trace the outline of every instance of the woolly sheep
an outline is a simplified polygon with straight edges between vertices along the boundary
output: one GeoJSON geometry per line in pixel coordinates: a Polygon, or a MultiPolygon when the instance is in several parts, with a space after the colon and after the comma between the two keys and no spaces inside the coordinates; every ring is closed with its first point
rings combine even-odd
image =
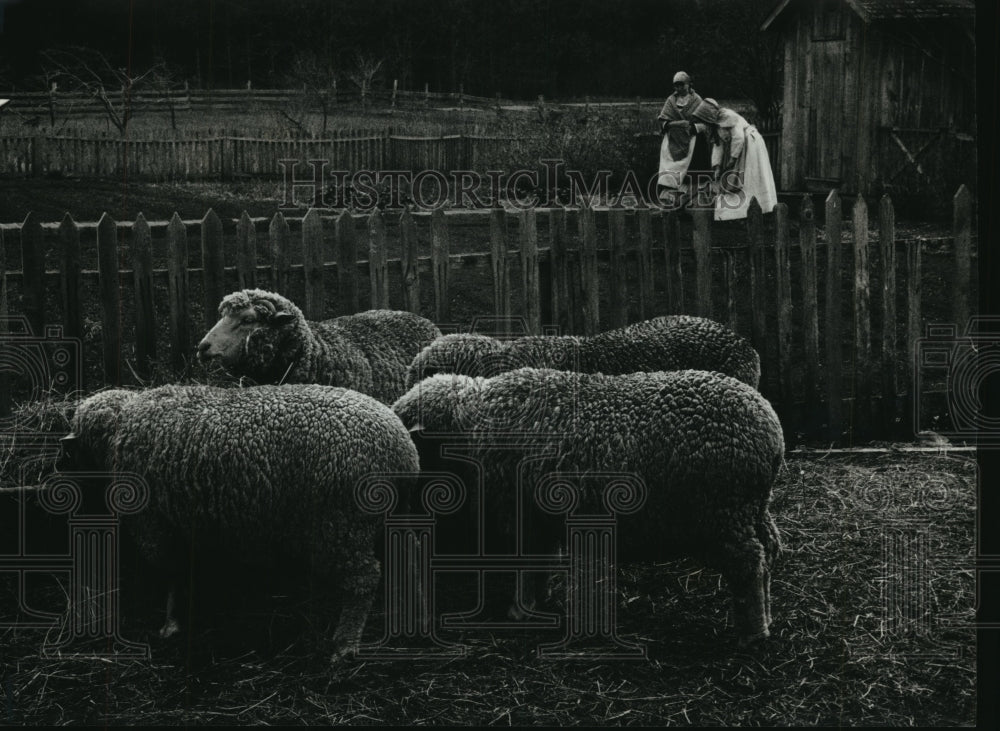
{"type": "Polygon", "coordinates": [[[198,344],[198,358],[204,362],[217,359],[234,375],[246,376],[261,384],[292,383],[314,383],[349,388],[371,395],[387,405],[405,392],[406,369],[418,352],[442,333],[432,322],[413,313],[390,310],[373,310],[320,322],[307,321],[300,309],[285,297],[265,290],[252,289],[234,292],[226,296],[219,305],[220,319],[198,344]]]}
{"type": "Polygon", "coordinates": [[[179,629],[173,616],[174,586],[182,574],[185,549],[196,550],[201,558],[220,552],[223,562],[236,561],[261,572],[303,567],[344,599],[334,638],[335,660],[356,649],[381,575],[373,541],[381,526],[380,517],[362,512],[354,500],[357,482],[370,472],[413,472],[419,469],[416,450],[400,420],[386,406],[365,395],[345,389],[315,385],[267,386],[251,388],[223,388],[207,386],[167,386],[143,391],[107,390],[82,401],[72,418],[71,434],[64,438],[64,466],[131,471],[143,476],[149,487],[149,505],[122,520],[148,562],[171,578],[166,623],[159,633],[165,638],[179,629]]]}
{"type": "Polygon", "coordinates": [[[407,386],[411,387],[422,379],[440,372],[489,377],[522,367],[548,368],[585,373],[603,373],[609,375],[689,369],[715,371],[734,377],[756,389],[760,376],[760,357],[746,340],[719,323],[705,318],[682,315],[658,317],[592,336],[526,336],[503,342],[483,335],[456,334],[442,336],[426,347],[416,356],[407,373],[407,386]]]}
{"type": "MultiPolygon", "coordinates": [[[[522,505],[534,505],[533,487],[549,472],[632,472],[644,482],[649,497],[637,513],[617,516],[619,556],[622,560],[659,560],[678,555],[690,556],[722,571],[731,590],[741,644],[768,637],[770,620],[770,568],[782,549],[769,509],[771,487],[784,455],[782,428],[771,406],[756,390],[732,377],[697,370],[619,375],[584,374],[528,367],[488,378],[441,374],[422,381],[393,405],[393,409],[417,438],[458,432],[475,444],[468,456],[483,467],[485,513],[496,522],[513,515],[514,485],[520,485],[522,505]],[[529,459],[497,437],[526,432],[554,449],[552,459],[529,459]]],[[[561,531],[555,519],[536,508],[525,511],[523,531],[531,542],[529,553],[553,554],[561,531]]],[[[601,505],[591,486],[579,511],[601,505]]],[[[508,535],[513,526],[508,522],[500,527],[508,535]]]]}

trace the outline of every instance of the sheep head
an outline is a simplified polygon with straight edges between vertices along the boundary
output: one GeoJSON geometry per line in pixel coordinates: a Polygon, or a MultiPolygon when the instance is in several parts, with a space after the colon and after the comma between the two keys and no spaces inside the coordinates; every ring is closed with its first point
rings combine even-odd
{"type": "Polygon", "coordinates": [[[285,358],[279,356],[281,344],[305,322],[301,312],[292,302],[277,294],[260,290],[244,290],[227,295],[219,305],[220,319],[201,340],[198,346],[198,358],[202,363],[217,360],[227,369],[238,374],[256,377],[269,377],[285,358]]]}

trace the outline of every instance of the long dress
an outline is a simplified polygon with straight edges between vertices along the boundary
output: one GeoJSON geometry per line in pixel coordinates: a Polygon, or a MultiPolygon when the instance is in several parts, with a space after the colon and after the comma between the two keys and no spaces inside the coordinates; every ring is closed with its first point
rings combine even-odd
{"type": "Polygon", "coordinates": [[[662,140],[660,153],[658,186],[662,188],[681,190],[694,153],[699,135],[692,135],[686,125],[674,125],[670,123],[694,121],[693,113],[702,102],[701,96],[691,89],[686,97],[678,97],[676,93],[668,97],[658,117],[661,124],[661,130],[665,133],[662,140]]]}
{"type": "Polygon", "coordinates": [[[756,197],[763,213],[772,212],[777,203],[777,192],[765,143],[755,126],[750,124],[740,115],[731,109],[721,108],[718,122],[720,143],[713,148],[713,165],[721,165],[720,192],[716,200],[714,220],[729,220],[745,218],[751,198],[756,197]]]}

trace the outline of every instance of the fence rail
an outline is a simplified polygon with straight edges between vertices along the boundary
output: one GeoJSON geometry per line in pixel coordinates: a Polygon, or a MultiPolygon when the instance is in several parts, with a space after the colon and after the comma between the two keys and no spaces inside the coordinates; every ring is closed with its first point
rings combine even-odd
{"type": "Polygon", "coordinates": [[[2,271],[4,292],[19,292],[21,309],[36,334],[57,322],[67,337],[82,337],[85,313],[99,312],[103,383],[120,383],[130,370],[145,378],[157,360],[156,333],[167,333],[168,360],[178,376],[190,360],[198,335],[214,323],[216,305],[223,294],[239,287],[266,286],[294,296],[314,321],[371,307],[407,308],[446,324],[457,304],[456,275],[474,269],[473,297],[492,291],[492,314],[501,321],[523,314],[527,333],[550,331],[586,334],[663,314],[698,314],[722,321],[749,338],[762,357],[761,392],[774,403],[792,443],[794,433],[841,442],[912,434],[923,426],[916,401],[933,382],[914,365],[928,303],[921,286],[928,274],[949,279],[939,291],[952,302],[946,318],[960,326],[969,321],[970,262],[974,254],[970,192],[964,186],[954,195],[954,235],[944,240],[896,239],[892,200],[883,198],[873,227],[863,198],[842,214],[836,190],[826,199],[823,237],[808,196],[800,202],[798,242],[791,239],[787,204],[777,205],[774,241],[764,242],[763,215],[754,201],[746,225],[746,243],[713,247],[710,211],[694,210],[690,243],[682,240],[679,214],[649,209],[606,208],[450,211],[326,215],[314,208],[303,218],[240,219],[224,222],[211,210],[200,220],[114,222],[106,213],[98,223],[77,224],[68,216],[59,224],[43,224],[32,213],[20,224],[0,226],[0,253],[3,237],[20,237],[21,269],[2,271]],[[485,251],[450,253],[458,226],[481,227],[485,251]],[[949,250],[947,272],[923,270],[922,251],[933,246],[949,250]],[[189,245],[189,229],[200,235],[200,261],[189,245]],[[842,216],[850,219],[851,240],[841,241],[842,216]],[[96,241],[96,248],[81,246],[81,237],[96,241]],[[368,257],[357,255],[367,238],[368,257]],[[597,246],[606,231],[608,247],[597,246]]]}

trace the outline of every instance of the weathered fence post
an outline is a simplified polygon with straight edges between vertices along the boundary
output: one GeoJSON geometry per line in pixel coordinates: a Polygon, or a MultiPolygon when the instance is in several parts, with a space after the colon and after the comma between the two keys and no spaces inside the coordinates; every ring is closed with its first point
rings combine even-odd
{"type": "Polygon", "coordinates": [[[136,371],[141,377],[148,377],[151,372],[152,363],[156,356],[156,332],[153,292],[153,270],[150,229],[142,213],[138,213],[133,229],[132,257],[136,315],[136,371]]]}
{"type": "Polygon", "coordinates": [[[625,327],[628,323],[629,289],[625,249],[626,241],[626,226],[625,213],[623,208],[616,206],[608,210],[609,232],[609,295],[611,315],[609,324],[613,328],[625,327]]]}
{"type": "Polygon", "coordinates": [[[401,258],[404,304],[405,309],[416,314],[420,314],[420,292],[418,266],[416,228],[411,211],[407,208],[401,215],[400,222],[401,247],[401,258]]]}
{"type": "Polygon", "coordinates": [[[922,262],[921,239],[915,238],[908,242],[906,255],[907,297],[907,339],[908,367],[905,371],[907,380],[907,390],[909,397],[910,407],[908,411],[907,424],[909,435],[915,436],[920,427],[919,400],[919,361],[918,344],[921,337],[921,292],[922,262]]]}
{"type": "Polygon", "coordinates": [[[21,298],[23,311],[27,318],[35,336],[42,337],[45,332],[45,241],[40,221],[34,213],[28,212],[22,224],[20,234],[21,244],[22,274],[21,298]]]}
{"type": "MultiPolygon", "coordinates": [[[[0,339],[8,334],[8,318],[6,250],[3,229],[0,229],[0,339]]],[[[11,400],[10,375],[6,369],[0,369],[0,419],[7,419],[11,413],[11,400]]]]}
{"type": "Polygon", "coordinates": [[[954,301],[953,318],[959,333],[964,333],[969,321],[969,306],[968,302],[970,289],[971,253],[972,197],[968,188],[963,183],[953,197],[953,223],[955,276],[953,289],[954,301]]]}
{"type": "Polygon", "coordinates": [[[357,242],[354,219],[346,209],[335,220],[335,236],[337,256],[338,287],[342,314],[352,314],[358,312],[360,308],[359,291],[357,273],[357,242]]]}
{"type": "MultiPolygon", "coordinates": [[[[817,277],[818,273],[815,219],[815,214],[811,196],[807,193],[803,195],[799,215],[799,238],[801,257],[801,278],[803,309],[804,392],[805,413],[809,415],[805,422],[821,422],[819,391],[819,338],[817,277]]],[[[815,427],[810,426],[810,432],[815,427]]]]}
{"type": "Polygon", "coordinates": [[[522,280],[522,289],[524,296],[528,335],[541,335],[541,303],[537,235],[536,213],[534,208],[528,208],[521,212],[520,249],[522,280]]]}
{"type": "Polygon", "coordinates": [[[777,314],[777,354],[779,391],[783,414],[787,419],[792,412],[794,390],[793,386],[791,348],[792,344],[792,331],[791,314],[792,310],[790,277],[788,205],[780,201],[776,206],[776,233],[774,246],[777,314]]]}
{"type": "Polygon", "coordinates": [[[637,210],[638,227],[639,231],[638,265],[639,285],[639,320],[644,320],[652,316],[655,310],[654,295],[655,291],[652,258],[652,213],[650,208],[644,207],[637,210]]]}
{"type": "Polygon", "coordinates": [[[431,234],[431,253],[435,308],[435,318],[438,323],[447,322],[450,318],[449,295],[449,264],[450,244],[448,227],[443,208],[439,207],[432,211],[430,224],[431,234]]]}
{"type": "Polygon", "coordinates": [[[711,232],[712,210],[701,206],[691,208],[691,213],[693,221],[692,244],[696,267],[696,289],[697,315],[708,318],[712,317],[711,266],[711,232]]]}
{"type": "MultiPolygon", "coordinates": [[[[64,217],[59,227],[60,257],[60,288],[63,317],[64,336],[68,338],[83,339],[83,313],[80,300],[81,274],[79,231],[71,216],[68,212],[64,217]]],[[[84,374],[81,364],[75,358],[68,363],[69,371],[77,374],[81,381],[74,386],[82,389],[84,374]]]]}
{"type": "Polygon", "coordinates": [[[599,301],[596,226],[594,210],[587,201],[583,201],[579,212],[578,223],[581,240],[580,259],[581,275],[580,279],[582,291],[582,310],[583,332],[587,335],[593,335],[599,331],[599,301]]]}
{"type": "Polygon", "coordinates": [[[204,298],[205,305],[204,320],[207,329],[213,327],[217,319],[217,308],[225,294],[224,273],[223,230],[221,221],[216,213],[210,208],[203,219],[201,226],[201,234],[204,298]]]}
{"type": "Polygon", "coordinates": [[[117,224],[105,211],[97,225],[97,243],[99,278],[99,287],[102,310],[102,344],[104,383],[110,385],[121,385],[121,374],[120,359],[121,351],[119,271],[118,257],[117,224]]]}
{"type": "Polygon", "coordinates": [[[879,235],[882,265],[882,319],[881,366],[882,379],[881,388],[881,422],[888,438],[892,438],[896,431],[897,398],[896,299],[896,263],[894,210],[892,202],[888,195],[884,195],[880,201],[879,216],[879,235]]]}
{"type": "Polygon", "coordinates": [[[271,282],[273,289],[279,293],[288,293],[291,269],[290,254],[290,229],[282,213],[278,210],[273,217],[269,226],[269,238],[271,257],[271,267],[272,271],[271,282]]]}
{"type": "Polygon", "coordinates": [[[549,216],[549,224],[550,244],[549,251],[551,282],[553,323],[558,327],[559,334],[569,334],[573,332],[572,299],[570,288],[569,259],[566,243],[566,210],[557,206],[551,210],[549,216]]]}
{"type": "Polygon", "coordinates": [[[369,217],[369,264],[371,305],[371,309],[389,309],[389,304],[387,256],[386,247],[386,233],[384,220],[381,211],[377,209],[369,217]]]}
{"type": "Polygon", "coordinates": [[[320,321],[325,318],[326,304],[324,281],[324,270],[323,233],[322,222],[319,211],[315,208],[310,208],[304,217],[302,223],[303,262],[304,268],[304,315],[309,320],[320,321]]]}
{"type": "Polygon", "coordinates": [[[189,333],[188,294],[188,252],[186,228],[179,215],[175,211],[167,227],[168,248],[167,253],[168,279],[168,296],[170,316],[169,331],[170,329],[171,363],[176,371],[184,368],[190,340],[189,333]]]}
{"type": "Polygon", "coordinates": [[[767,366],[766,289],[766,276],[762,238],[763,232],[762,209],[754,197],[749,204],[747,219],[748,241],[748,259],[750,275],[751,322],[751,334],[752,344],[759,354],[761,361],[761,390],[764,391],[765,376],[770,376],[767,366]]]}
{"type": "Polygon", "coordinates": [[[505,332],[509,330],[509,323],[511,315],[511,298],[509,282],[509,267],[507,261],[507,224],[505,211],[497,204],[490,212],[491,263],[493,279],[493,298],[495,315],[504,323],[503,328],[505,332]]]}
{"type": "Polygon", "coordinates": [[[855,386],[853,406],[855,430],[854,435],[861,433],[867,435],[872,423],[871,417],[871,333],[870,310],[870,280],[868,243],[868,214],[867,205],[862,196],[858,196],[852,211],[852,225],[854,260],[854,362],[853,377],[855,386]]]}
{"type": "Polygon", "coordinates": [[[256,231],[253,223],[248,213],[244,209],[237,224],[237,272],[239,289],[256,288],[256,268],[257,264],[256,251],[256,231]]]}
{"type": "Polygon", "coordinates": [[[737,286],[735,265],[736,257],[733,251],[723,251],[724,271],[725,302],[726,320],[728,326],[733,332],[737,330],[736,292],[737,286]]]}
{"type": "Polygon", "coordinates": [[[825,315],[826,323],[825,332],[827,401],[829,438],[834,440],[839,438],[844,430],[842,391],[842,370],[843,366],[842,343],[841,288],[843,280],[841,257],[841,202],[838,192],[835,188],[829,194],[825,203],[825,235],[827,247],[827,260],[825,296],[825,315]]]}
{"type": "Polygon", "coordinates": [[[680,218],[676,211],[669,211],[664,213],[662,222],[663,230],[668,308],[668,314],[683,314],[684,309],[683,282],[681,263],[680,218]]]}

